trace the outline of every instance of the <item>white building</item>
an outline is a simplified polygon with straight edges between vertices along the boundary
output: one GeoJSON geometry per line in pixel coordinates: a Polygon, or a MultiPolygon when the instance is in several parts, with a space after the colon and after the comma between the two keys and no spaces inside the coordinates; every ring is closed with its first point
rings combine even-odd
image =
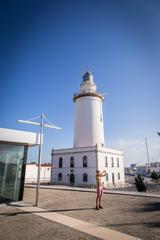
{"type": "Polygon", "coordinates": [[[108,148],[105,147],[104,134],[102,102],[104,100],[104,96],[101,94],[96,92],[96,86],[93,81],[93,77],[90,72],[86,72],[83,77],[83,81],[80,86],[80,90],[74,94],[73,98],[75,105],[75,120],[74,139],[73,148],[65,149],[52,149],[52,159],[51,182],[54,184],[72,184],[82,186],[95,186],[96,184],[95,173],[96,175],[96,170],[106,170],[107,174],[104,180],[104,187],[111,187],[116,186],[118,187],[124,185],[124,172],[123,153],[122,151],[108,148]]]}
{"type": "MultiPolygon", "coordinates": [[[[26,165],[25,182],[26,183],[37,183],[37,176],[38,170],[38,166],[36,162],[32,162],[34,163],[27,163],[26,165]]],[[[42,163],[41,165],[40,178],[40,182],[43,183],[50,183],[51,179],[51,164],[49,163],[42,163]]]]}

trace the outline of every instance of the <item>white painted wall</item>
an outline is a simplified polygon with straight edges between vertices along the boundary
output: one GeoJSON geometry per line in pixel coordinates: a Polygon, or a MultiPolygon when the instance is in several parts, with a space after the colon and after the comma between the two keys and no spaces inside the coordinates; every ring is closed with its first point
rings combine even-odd
{"type": "Polygon", "coordinates": [[[112,174],[114,174],[115,186],[118,187],[124,186],[125,182],[124,175],[124,168],[123,157],[122,153],[116,154],[115,153],[113,149],[113,152],[110,152],[106,151],[98,152],[98,167],[100,171],[106,170],[106,172],[108,175],[108,181],[106,177],[102,178],[104,179],[104,186],[107,187],[112,187],[113,185],[113,181],[112,174]],[[106,166],[106,157],[107,159],[108,166],[106,166]],[[112,167],[112,160],[114,165],[112,167]],[[118,166],[118,162],[119,160],[119,164],[118,166]]]}
{"type": "MultiPolygon", "coordinates": [[[[37,176],[38,168],[37,164],[26,164],[25,182],[26,183],[36,183],[37,181],[37,176]]],[[[43,182],[50,182],[51,180],[51,166],[43,166],[42,164],[41,169],[40,176],[40,180],[41,184],[43,182]]]]}
{"type": "Polygon", "coordinates": [[[55,149],[55,154],[53,155],[52,162],[52,171],[51,182],[55,184],[70,184],[70,175],[72,172],[75,176],[75,185],[92,185],[96,183],[95,180],[96,162],[95,157],[95,153],[92,147],[87,149],[85,147],[82,151],[82,149],[67,149],[65,154],[65,149],[64,151],[63,149],[61,153],[58,149],[58,153],[55,149]],[[83,168],[83,156],[87,156],[88,163],[88,167],[87,168],[83,168]],[[70,159],[73,155],[74,157],[74,168],[70,168],[70,159]],[[83,182],[83,173],[87,173],[88,177],[88,181],[87,182],[83,182]],[[63,159],[63,167],[59,169],[59,158],[62,157],[63,159]],[[58,173],[59,173],[61,172],[63,177],[62,181],[58,181],[58,173]]]}
{"type": "Polygon", "coordinates": [[[75,104],[75,119],[74,140],[74,147],[79,147],[94,146],[97,144],[100,146],[104,145],[104,136],[103,121],[102,100],[99,98],[95,96],[87,96],[76,99],[75,104]]]}

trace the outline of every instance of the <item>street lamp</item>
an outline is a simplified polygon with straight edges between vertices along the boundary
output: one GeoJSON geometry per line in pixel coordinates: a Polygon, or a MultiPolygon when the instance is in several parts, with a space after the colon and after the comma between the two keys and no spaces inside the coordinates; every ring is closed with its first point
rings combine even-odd
{"type": "Polygon", "coordinates": [[[61,128],[56,126],[51,122],[48,120],[44,114],[41,114],[40,116],[32,118],[33,119],[25,120],[17,120],[18,122],[23,123],[37,125],[41,126],[40,127],[40,142],[39,146],[38,161],[38,167],[37,182],[36,193],[36,197],[35,206],[38,206],[39,204],[39,194],[40,182],[40,178],[41,162],[42,153],[43,137],[43,127],[53,128],[57,129],[61,129],[61,128]],[[34,122],[31,120],[36,119],[37,119],[40,118],[40,123],[38,122],[34,122]],[[44,121],[45,120],[50,124],[45,124],[44,121]]]}

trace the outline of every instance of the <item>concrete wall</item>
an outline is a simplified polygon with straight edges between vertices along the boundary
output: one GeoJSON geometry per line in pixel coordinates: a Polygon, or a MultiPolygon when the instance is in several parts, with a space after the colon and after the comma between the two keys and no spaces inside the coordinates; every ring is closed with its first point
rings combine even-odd
{"type": "MultiPolygon", "coordinates": [[[[38,168],[37,164],[26,164],[25,182],[26,183],[36,183],[37,181],[37,176],[38,168]]],[[[43,163],[41,167],[40,177],[40,181],[41,183],[44,182],[49,182],[50,184],[51,180],[51,166],[43,166],[43,163]]]]}

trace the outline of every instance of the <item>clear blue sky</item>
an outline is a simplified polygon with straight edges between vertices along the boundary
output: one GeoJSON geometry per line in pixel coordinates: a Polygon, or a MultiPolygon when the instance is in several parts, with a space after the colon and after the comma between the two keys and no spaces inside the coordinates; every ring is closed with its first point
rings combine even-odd
{"type": "MultiPolygon", "coordinates": [[[[144,138],[147,136],[151,160],[160,160],[160,139],[156,134],[156,130],[160,130],[160,99],[159,95],[160,87],[160,1],[150,0],[125,1],[121,0],[85,0],[73,1],[69,0],[63,1],[42,0],[5,1],[0,5],[0,77],[1,83],[0,106],[0,127],[32,131],[39,131],[36,126],[17,124],[16,119],[28,119],[43,113],[55,124],[62,127],[61,131],[49,129],[45,129],[45,136],[43,161],[50,161],[50,148],[63,148],[72,147],[74,118],[74,104],[72,100],[73,93],[77,91],[82,80],[82,75],[88,66],[92,72],[99,91],[108,93],[103,105],[106,146],[119,148],[124,150],[125,158],[125,165],[135,162],[139,163],[146,161],[144,138]]],[[[29,160],[36,160],[34,150],[29,154],[29,160]]]]}

